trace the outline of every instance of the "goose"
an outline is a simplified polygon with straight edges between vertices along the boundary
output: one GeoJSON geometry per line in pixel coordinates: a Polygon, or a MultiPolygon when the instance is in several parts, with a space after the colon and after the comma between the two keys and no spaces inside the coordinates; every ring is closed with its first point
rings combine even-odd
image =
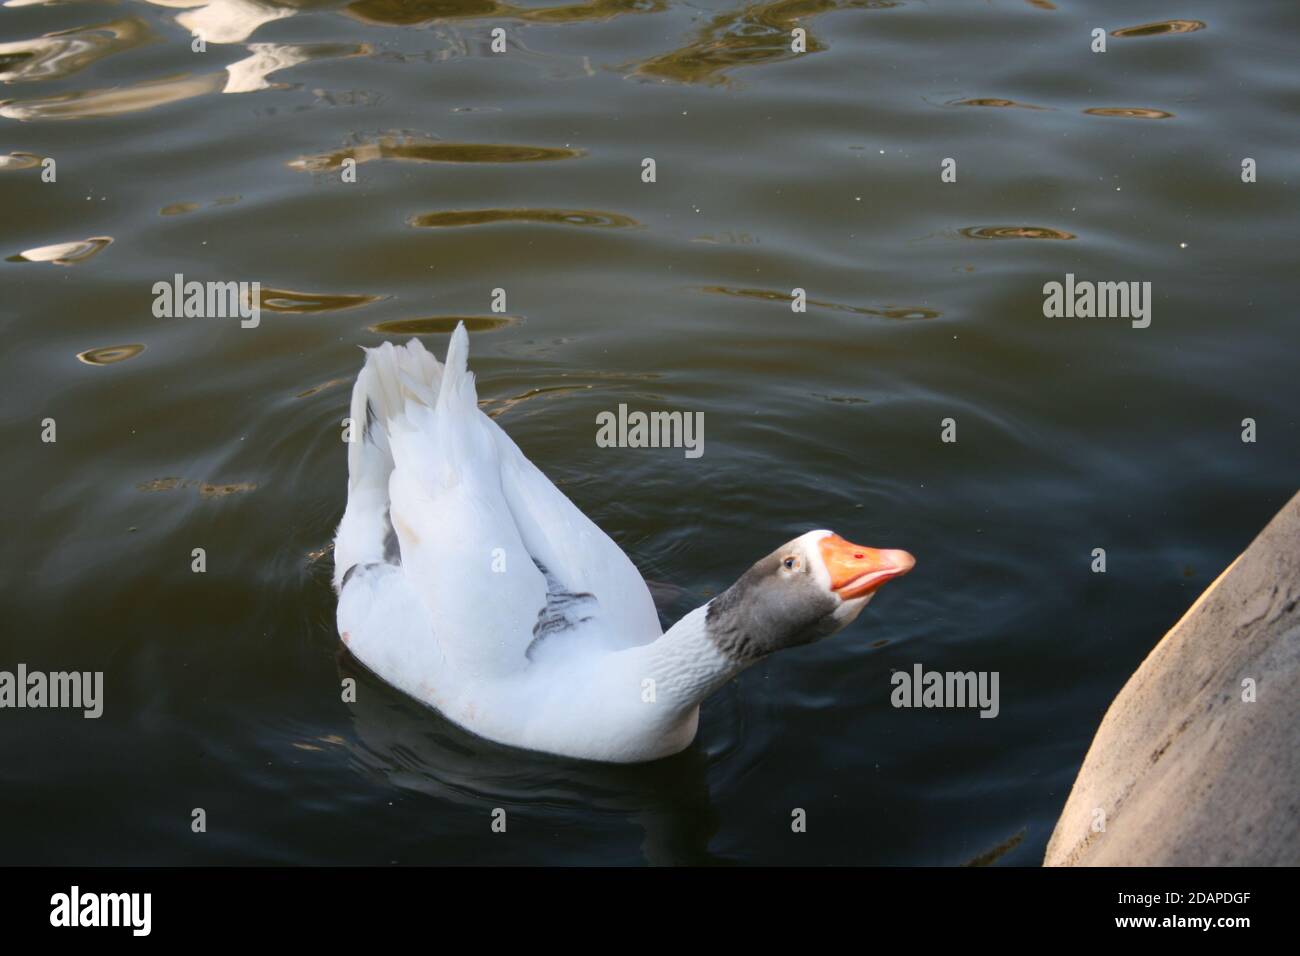
{"type": "Polygon", "coordinates": [[[347,501],[334,544],[339,637],[355,659],[385,682],[482,738],[531,751],[611,763],[645,762],[678,753],[693,743],[703,700],[730,678],[778,650],[806,645],[841,630],[856,618],[884,582],[911,571],[915,559],[905,551],[862,548],[827,530],[809,530],[758,560],[728,588],[663,631],[646,583],[626,554],[537,468],[498,424],[479,409],[474,378],[468,369],[468,335],[458,324],[441,365],[419,340],[368,348],[351,395],[347,501]]]}

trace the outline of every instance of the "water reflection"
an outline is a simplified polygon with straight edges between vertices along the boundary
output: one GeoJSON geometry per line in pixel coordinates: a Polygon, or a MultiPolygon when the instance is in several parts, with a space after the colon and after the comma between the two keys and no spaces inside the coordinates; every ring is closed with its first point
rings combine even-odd
{"type": "Polygon", "coordinates": [[[590,384],[584,385],[566,385],[544,386],[532,388],[520,394],[506,397],[480,399],[480,408],[491,418],[498,418],[520,405],[538,398],[552,398],[588,390],[597,387],[590,384]]]}
{"type": "Polygon", "coordinates": [[[155,108],[211,93],[243,93],[272,88],[265,78],[272,73],[314,59],[363,55],[371,51],[366,44],[325,44],[304,45],[249,44],[251,55],[227,66],[222,72],[198,75],[187,74],[144,81],[126,86],[66,92],[48,97],[17,101],[0,101],[0,116],[21,120],[101,118],[155,108]]]}
{"type": "Polygon", "coordinates": [[[250,492],[257,489],[258,484],[254,482],[241,482],[221,484],[206,482],[200,482],[199,487],[200,498],[218,498],[250,492]]]}
{"type": "Polygon", "coordinates": [[[412,216],[407,221],[409,225],[420,228],[437,227],[456,227],[511,222],[527,222],[595,227],[630,227],[640,225],[635,219],[618,214],[588,210],[529,209],[482,209],[437,212],[412,216]]]}
{"type": "Polygon", "coordinates": [[[381,160],[451,163],[503,163],[555,161],[580,157],[584,152],[578,149],[508,144],[483,144],[442,142],[410,136],[383,136],[372,142],[359,144],[328,153],[302,157],[287,164],[292,168],[316,172],[323,172],[338,169],[346,159],[352,159],[358,164],[381,160]]]}
{"type": "Polygon", "coordinates": [[[193,202],[179,202],[170,204],[159,210],[159,215],[164,216],[170,216],[186,214],[200,209],[200,204],[193,202]]]}
{"type": "Polygon", "coordinates": [[[669,8],[668,0],[591,0],[591,2],[562,4],[557,6],[530,9],[518,7],[512,15],[529,22],[546,23],[565,23],[588,22],[607,20],[627,14],[646,14],[660,12],[669,8]]]}
{"type": "Polygon", "coordinates": [[[292,5],[255,0],[156,0],[148,0],[156,5],[170,7],[191,7],[176,17],[176,22],[189,33],[202,39],[206,43],[223,44],[238,43],[248,39],[258,28],[266,23],[292,16],[298,11],[292,5]]]}
{"type": "Polygon", "coordinates": [[[38,38],[0,44],[0,81],[9,83],[59,79],[69,76],[107,57],[159,39],[144,20],[131,16],[107,23],[51,33],[38,38]]]}
{"type": "Polygon", "coordinates": [[[313,313],[351,309],[366,305],[387,298],[380,295],[354,294],[318,294],[262,287],[260,294],[260,308],[267,311],[281,313],[313,313]]]}
{"type": "Polygon", "coordinates": [[[54,244],[30,249],[18,254],[8,257],[7,262],[50,262],[54,264],[68,266],[83,262],[95,256],[113,242],[112,237],[103,236],[70,242],[54,244]]]}
{"type": "MultiPolygon", "coordinates": [[[[791,31],[808,19],[837,9],[885,9],[900,6],[902,0],[776,0],[714,16],[692,41],[682,48],[645,60],[636,66],[633,74],[684,83],[720,84],[725,82],[724,71],[738,66],[785,60],[804,54],[793,53],[791,31]]],[[[809,32],[806,39],[806,49],[810,54],[827,48],[809,32]]]]}
{"type": "Polygon", "coordinates": [[[991,226],[975,227],[960,228],[959,233],[966,238],[995,240],[1018,239],[1071,240],[1077,238],[1073,233],[1047,227],[1029,226],[991,226]]]}
{"type": "Polygon", "coordinates": [[[1022,829],[988,850],[980,853],[962,865],[966,867],[983,867],[992,865],[1019,846],[1026,834],[1027,830],[1023,828],[1022,829]]]}
{"type": "Polygon", "coordinates": [[[345,384],[351,384],[352,378],[335,378],[311,387],[297,393],[295,398],[307,398],[326,390],[345,384]]]}
{"type": "MultiPolygon", "coordinates": [[[[808,298],[806,304],[831,310],[898,320],[931,319],[940,317],[942,313],[932,309],[920,307],[900,307],[892,306],[881,308],[859,307],[808,298]]],[[[788,293],[772,290],[753,288],[734,288],[719,286],[709,286],[701,288],[703,292],[746,298],[785,302],[794,302],[794,297],[788,293]]]]}
{"type": "Polygon", "coordinates": [[[226,66],[228,78],[223,89],[223,93],[243,93],[272,88],[274,84],[268,82],[267,77],[274,72],[315,59],[351,57],[370,54],[371,48],[366,44],[321,44],[299,45],[256,43],[248,46],[251,56],[226,66]]]}
{"type": "Polygon", "coordinates": [[[48,97],[0,104],[0,116],[22,120],[100,118],[154,108],[221,90],[223,74],[209,74],[201,76],[184,75],[146,81],[122,87],[68,92],[48,97]]]}
{"type": "Polygon", "coordinates": [[[166,477],[138,483],[135,489],[148,493],[155,493],[189,489],[197,489],[201,499],[220,498],[255,491],[259,485],[254,482],[241,482],[220,484],[193,479],[174,477],[166,477]]]}
{"type": "Polygon", "coordinates": [[[1091,108],[1081,111],[1089,115],[1116,117],[1160,119],[1172,118],[1174,114],[1160,110],[1147,108],[1129,107],[1120,108],[1115,107],[1111,108],[1091,108]]]}
{"type": "Polygon", "coordinates": [[[641,852],[650,864],[674,865],[718,862],[708,852],[708,842],[718,826],[706,782],[707,762],[696,745],[675,756],[648,764],[614,765],[566,759],[502,746],[472,735],[377,680],[342,647],[337,655],[340,677],[357,679],[357,702],[348,704],[356,740],[343,743],[361,768],[397,787],[463,806],[483,809],[485,814],[498,807],[524,813],[545,811],[552,821],[558,815],[589,816],[592,812],[639,823],[645,834],[641,852]]]}
{"type": "MultiPolygon", "coordinates": [[[[159,210],[159,216],[173,216],[187,214],[198,210],[203,207],[200,202],[183,201],[168,204],[159,210]]],[[[231,205],[238,202],[241,197],[237,196],[216,198],[209,203],[213,206],[222,206],[231,205]]]]}
{"type": "Polygon", "coordinates": [[[1171,34],[1189,33],[1205,29],[1208,25],[1203,21],[1188,19],[1175,19],[1113,30],[1111,36],[1125,38],[1144,37],[1171,34]]]}
{"type": "Polygon", "coordinates": [[[591,0],[585,3],[571,3],[548,7],[533,8],[489,0],[356,0],[345,8],[345,12],[363,22],[382,25],[415,25],[437,21],[493,18],[542,23],[569,23],[602,21],[628,14],[655,13],[669,8],[666,0],[591,0]]]}
{"type": "Polygon", "coordinates": [[[951,101],[945,104],[951,106],[961,106],[1026,109],[1031,110],[1048,110],[1052,108],[1024,103],[1008,99],[985,97],[983,98],[969,98],[951,101]]]}
{"type": "Polygon", "coordinates": [[[85,364],[99,366],[113,364],[133,358],[145,350],[144,344],[125,344],[120,345],[101,347],[86,350],[77,354],[77,359],[85,364]]]}
{"type": "Polygon", "coordinates": [[[13,171],[35,167],[41,163],[42,157],[27,152],[15,152],[7,155],[0,155],[0,170],[8,170],[13,171]]]}
{"type": "Polygon", "coordinates": [[[434,334],[444,334],[453,332],[458,324],[463,322],[468,332],[494,331],[515,324],[521,320],[519,316],[503,315],[492,316],[440,316],[386,321],[369,326],[369,331],[380,334],[410,336],[434,334]]]}

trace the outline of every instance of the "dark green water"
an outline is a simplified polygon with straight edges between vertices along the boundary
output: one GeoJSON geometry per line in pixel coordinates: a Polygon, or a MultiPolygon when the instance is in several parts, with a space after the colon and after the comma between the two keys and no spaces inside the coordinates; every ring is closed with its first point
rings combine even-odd
{"type": "Polygon", "coordinates": [[[1037,864],[1103,710],[1147,651],[1296,489],[1300,470],[1295,292],[1299,9],[1293,2],[706,2],[604,0],[568,5],[467,0],[276,4],[236,0],[186,8],[137,2],[12,5],[0,9],[0,261],[3,394],[0,429],[7,450],[0,669],[103,670],[105,714],[0,709],[0,863],[966,863],[1009,841],[1000,863],[1037,864]],[[481,317],[471,348],[481,396],[528,455],[629,552],[674,620],[790,536],[822,526],[869,545],[910,549],[920,562],[838,637],[758,664],[707,703],[695,747],[657,765],[615,768],[522,754],[476,740],[376,682],[339,655],[328,548],[345,500],[346,454],[338,432],[363,346],[419,332],[440,353],[455,316],[481,317]],[[999,671],[1001,715],[890,707],[890,671],[926,669],[999,671]],[[595,447],[595,416],[619,406],[704,412],[705,454],[595,447]],[[192,279],[263,283],[262,321],[154,318],[152,285],[179,272],[192,279]],[[1044,318],[1042,286],[1065,277],[1152,283],[1151,327],[1120,319],[1044,318]],[[48,262],[21,253],[101,238],[48,262]],[[490,322],[492,289],[506,289],[508,322],[490,322]],[[359,703],[340,702],[340,677],[356,675],[359,703]],[[792,28],[808,30],[808,53],[789,53],[792,28]],[[1104,55],[1089,51],[1094,26],[1111,33],[1104,55]],[[494,807],[509,811],[507,834],[490,833],[494,807]],[[807,810],[807,833],[790,832],[791,809],[807,810]],[[957,159],[957,182],[939,181],[943,158],[957,159]],[[1258,182],[1241,182],[1242,158],[1257,160],[1258,182]],[[491,52],[492,28],[506,29],[508,52],[491,52]],[[1107,574],[1089,570],[1096,547],[1107,549],[1107,574]],[[190,832],[194,807],[207,811],[207,833],[190,832]],[[956,420],[957,443],[940,442],[942,419],[956,420]],[[791,311],[793,288],[807,289],[807,313],[791,311]],[[207,549],[207,573],[190,571],[195,547],[207,549]],[[42,182],[41,158],[56,159],[57,181],[42,182]],[[656,159],[657,182],[641,182],[643,158],[656,159]]]}

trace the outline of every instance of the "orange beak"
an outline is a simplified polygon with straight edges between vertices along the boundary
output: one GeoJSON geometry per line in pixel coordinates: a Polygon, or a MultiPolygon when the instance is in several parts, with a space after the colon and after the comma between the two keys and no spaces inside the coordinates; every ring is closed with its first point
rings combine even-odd
{"type": "Polygon", "coordinates": [[[915,566],[915,558],[904,550],[879,550],[852,544],[836,534],[830,534],[818,543],[824,563],[830,574],[832,590],[845,601],[871,594],[884,582],[907,573],[915,566]]]}

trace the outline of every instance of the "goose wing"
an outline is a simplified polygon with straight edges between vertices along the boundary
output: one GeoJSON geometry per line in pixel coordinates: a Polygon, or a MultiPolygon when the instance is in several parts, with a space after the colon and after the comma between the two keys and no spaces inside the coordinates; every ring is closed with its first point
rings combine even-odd
{"type": "MultiPolygon", "coordinates": [[[[383,456],[363,449],[356,457],[364,463],[387,460],[386,493],[378,493],[377,482],[353,479],[348,512],[355,497],[370,534],[367,554],[399,567],[407,587],[428,613],[440,656],[465,677],[491,678],[517,670],[556,647],[620,647],[652,641],[661,633],[654,605],[643,579],[621,549],[577,508],[524,455],[500,427],[478,409],[473,377],[467,370],[468,338],[462,326],[453,334],[445,366],[440,367],[416,340],[389,356],[374,349],[367,358],[370,392],[365,441],[386,445],[383,456]]],[[[341,546],[349,517],[346,512],[336,552],[340,566],[353,557],[341,546]]]]}

